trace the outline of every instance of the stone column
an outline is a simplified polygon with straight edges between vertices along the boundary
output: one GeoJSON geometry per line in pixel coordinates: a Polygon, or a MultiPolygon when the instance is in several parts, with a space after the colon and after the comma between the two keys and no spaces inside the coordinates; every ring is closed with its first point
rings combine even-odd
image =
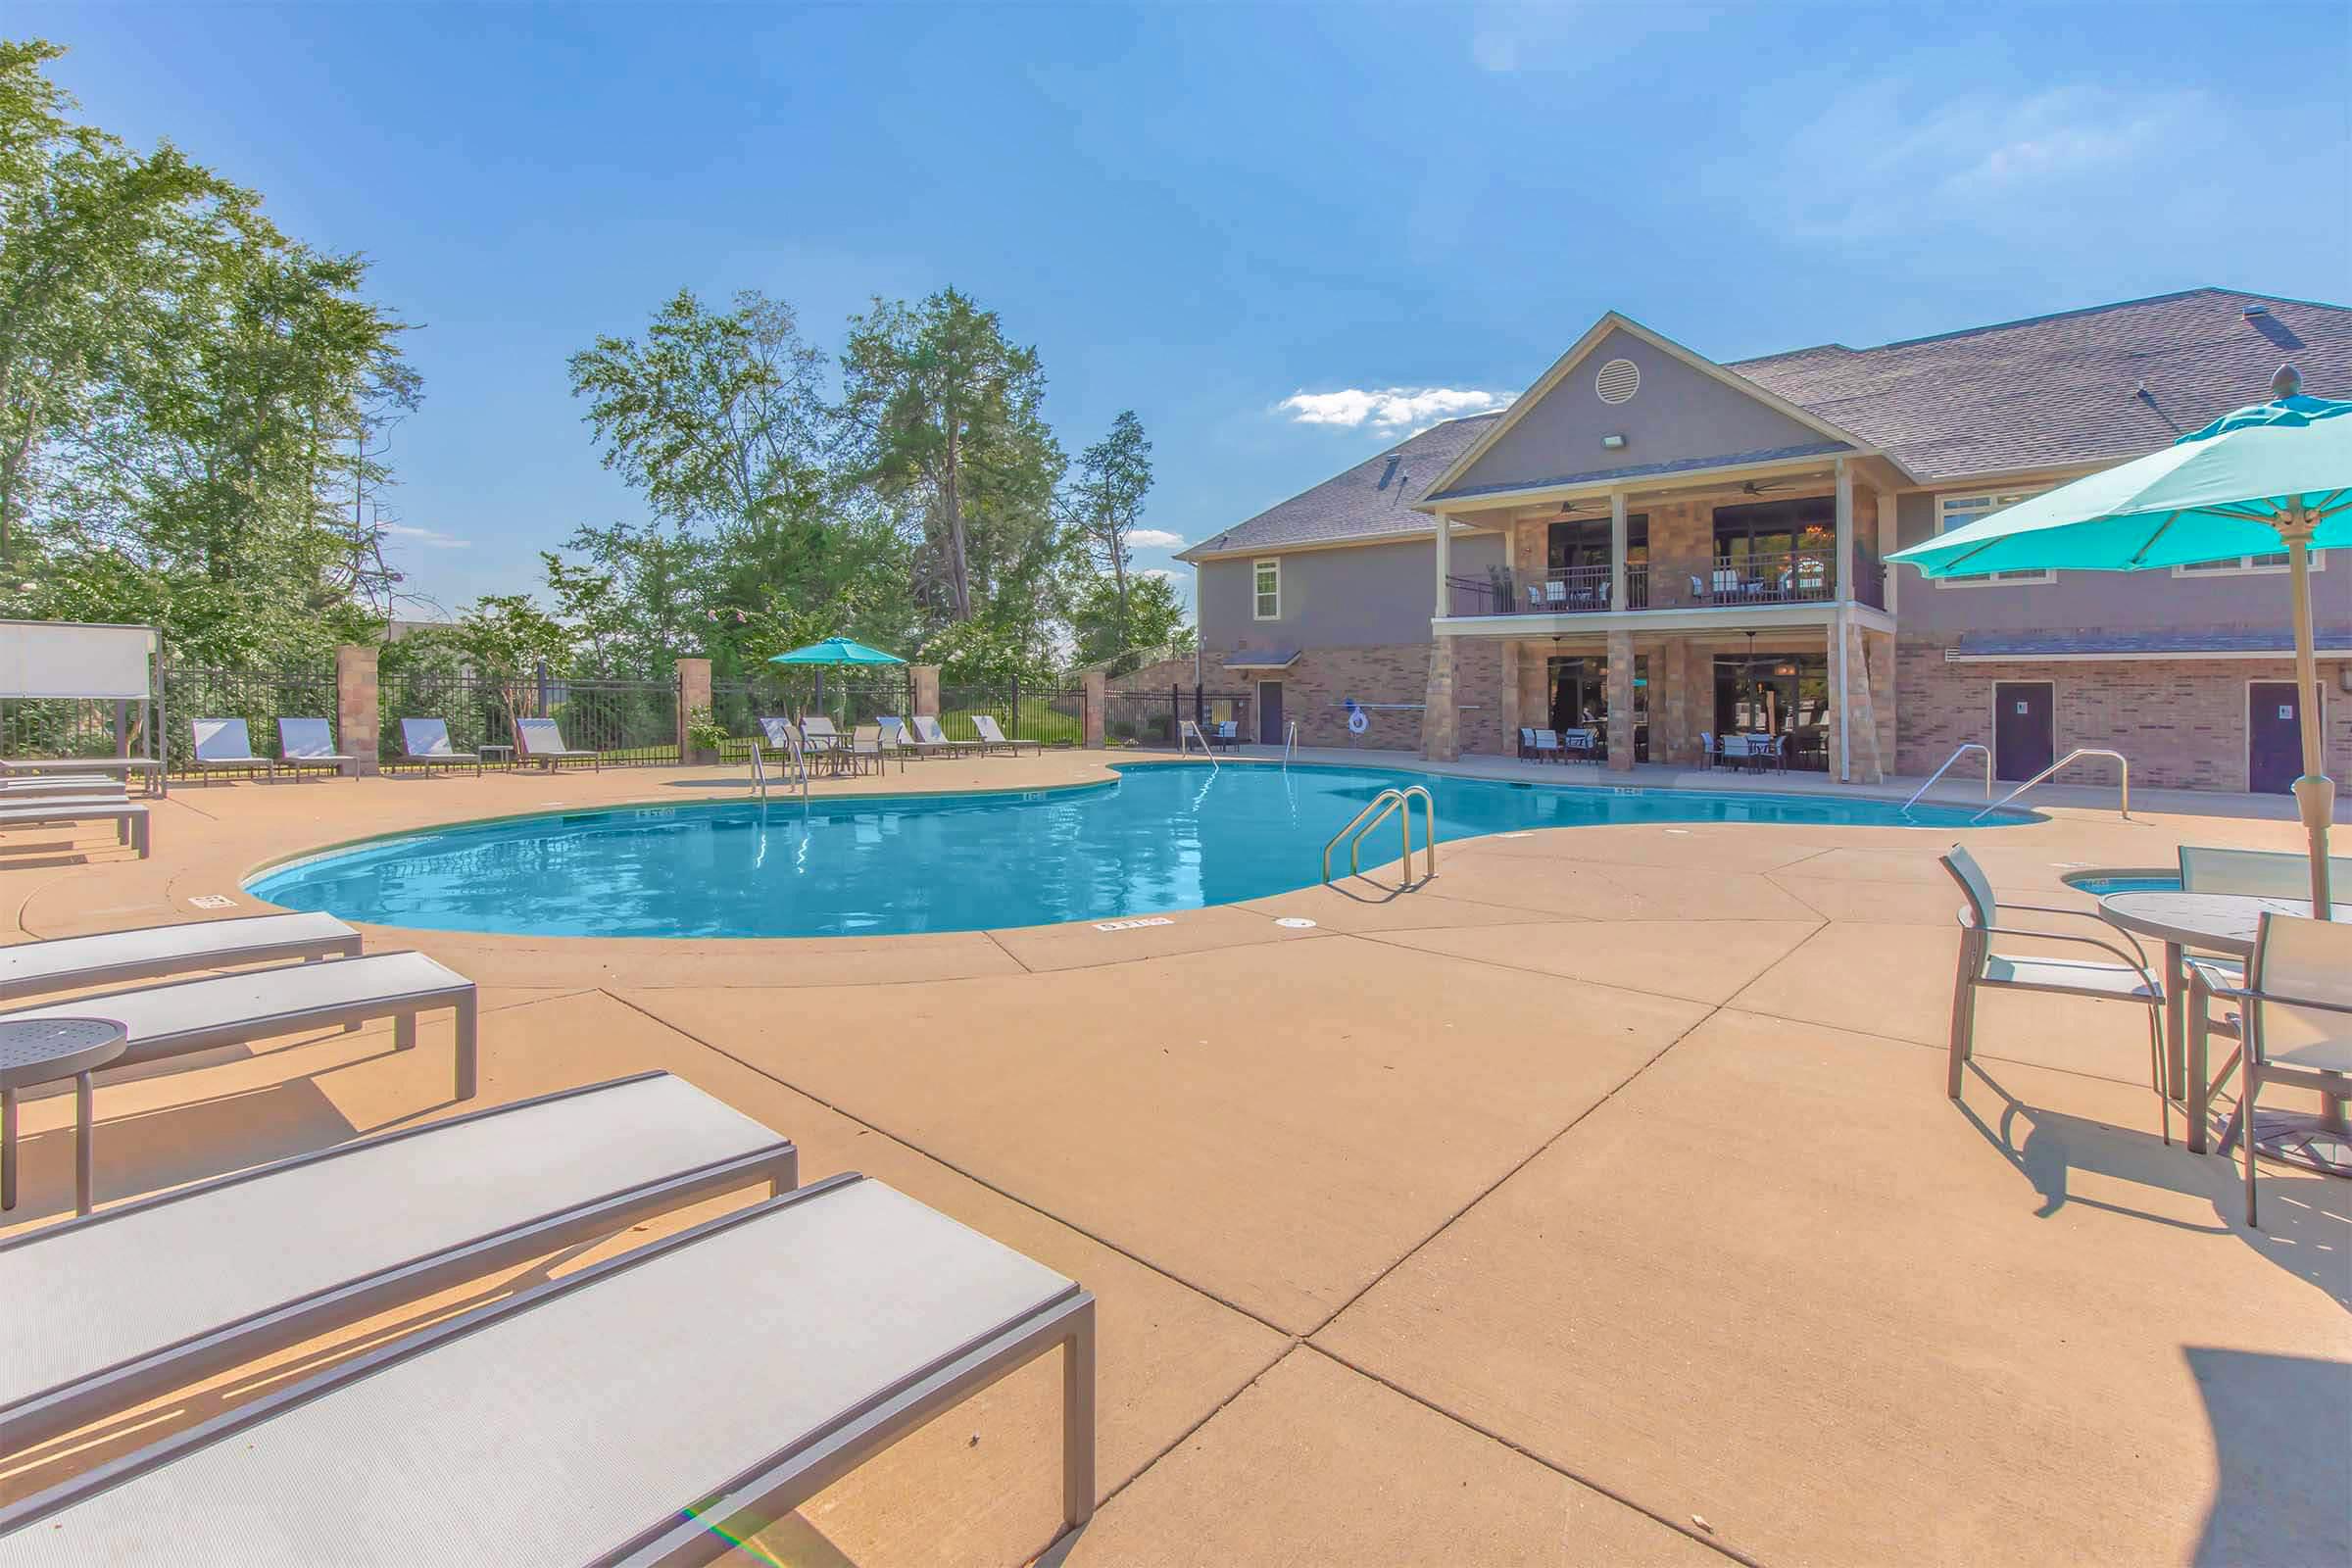
{"type": "Polygon", "coordinates": [[[1522,645],[1516,642],[1505,642],[1500,647],[1501,668],[1501,742],[1505,756],[1516,756],[1518,748],[1518,730],[1526,721],[1522,714],[1520,668],[1523,654],[1522,645]]]}
{"type": "Polygon", "coordinates": [[[680,658],[675,662],[677,696],[675,721],[678,756],[681,763],[692,760],[688,728],[695,710],[709,710],[712,708],[710,660],[680,658]]]}
{"type": "Polygon", "coordinates": [[[1083,744],[1086,749],[1102,749],[1104,744],[1107,687],[1107,675],[1102,669],[1087,670],[1083,677],[1084,702],[1083,744]]]}
{"type": "Polygon", "coordinates": [[[1610,608],[1614,612],[1628,610],[1628,581],[1627,561],[1630,545],[1630,530],[1625,492],[1618,490],[1610,493],[1611,520],[1611,552],[1610,608]]]}
{"type": "Polygon", "coordinates": [[[1454,687],[1456,657],[1453,637],[1441,635],[1433,638],[1422,726],[1421,751],[1425,760],[1446,761],[1459,760],[1458,714],[1454,687]]]}
{"type": "Polygon", "coordinates": [[[1612,771],[1631,771],[1635,765],[1635,659],[1631,632],[1614,629],[1606,634],[1606,668],[1608,767],[1612,771]]]}
{"type": "Polygon", "coordinates": [[[910,665],[912,713],[906,716],[910,719],[915,716],[938,716],[940,712],[940,667],[932,664],[910,665]]]}
{"type": "Polygon", "coordinates": [[[1855,540],[1853,473],[1846,460],[1841,457],[1835,462],[1835,597],[1840,601],[1852,599],[1854,590],[1853,576],[1855,540]]]}
{"type": "Polygon", "coordinates": [[[380,701],[378,682],[379,649],[369,646],[342,645],[336,649],[337,699],[336,735],[339,750],[354,760],[347,766],[350,776],[375,776],[379,773],[380,701]]]}

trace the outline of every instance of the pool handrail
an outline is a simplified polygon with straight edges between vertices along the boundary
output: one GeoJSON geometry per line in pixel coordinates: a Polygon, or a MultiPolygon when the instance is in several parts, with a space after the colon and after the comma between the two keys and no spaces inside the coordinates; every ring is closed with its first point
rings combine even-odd
{"type": "Polygon", "coordinates": [[[1403,888],[1407,890],[1416,885],[1412,873],[1411,800],[1418,796],[1424,810],[1424,855],[1429,876],[1434,876],[1436,869],[1434,801],[1429,791],[1419,784],[1404,787],[1384,789],[1324,846],[1322,860],[1322,881],[1326,886],[1331,882],[1330,859],[1333,851],[1345,840],[1350,848],[1350,875],[1360,876],[1360,842],[1393,811],[1400,812],[1403,888]]]}
{"type": "Polygon", "coordinates": [[[1298,750],[1298,723],[1295,720],[1286,721],[1283,764],[1286,768],[1295,758],[1298,750]]]}
{"type": "Polygon", "coordinates": [[[1212,747],[1195,719],[1179,719],[1180,757],[1189,757],[1191,741],[1198,739],[1201,745],[1203,753],[1212,763],[1212,773],[1219,766],[1212,747]]]}
{"type": "Polygon", "coordinates": [[[2121,752],[2104,748],[2079,747],[2030,778],[1997,802],[1985,807],[1970,819],[1972,825],[2011,803],[2036,785],[2046,780],[2079,759],[2088,757],[2109,759],[2118,762],[2121,773],[2121,795],[2118,813],[2124,820],[2130,820],[2129,760],[2121,752]]]}
{"type": "Polygon", "coordinates": [[[1992,799],[1994,761],[1989,748],[1980,743],[1963,743],[1939,765],[1914,794],[1903,803],[1902,811],[1908,812],[1962,757],[1972,751],[1983,753],[1984,767],[1984,796],[1987,801],[1992,799]]]}

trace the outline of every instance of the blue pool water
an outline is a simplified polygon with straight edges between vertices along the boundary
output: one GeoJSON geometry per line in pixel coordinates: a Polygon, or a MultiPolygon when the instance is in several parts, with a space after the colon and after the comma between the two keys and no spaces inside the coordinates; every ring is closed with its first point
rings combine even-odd
{"type": "MultiPolygon", "coordinates": [[[[1314,884],[1323,844],[1383,788],[1420,782],[1434,793],[1441,843],[1499,832],[1605,823],[1737,822],[1931,827],[1946,831],[1970,825],[1968,810],[1832,798],[1546,787],[1363,768],[1157,765],[1123,770],[1118,783],[1023,794],[713,803],[543,814],[375,841],[267,871],[247,884],[254,896],[289,907],[402,927],[518,934],[699,937],[814,936],[954,931],[1115,917],[1230,903],[1314,884]]],[[[1397,843],[1394,818],[1366,846],[1367,864],[1394,859],[1397,843]]]]}
{"type": "Polygon", "coordinates": [[[2076,874],[2061,879],[2080,891],[2097,898],[2119,893],[2157,892],[2173,892],[2181,889],[2178,874],[2161,874],[2145,876],[2112,875],[2085,875],[2076,874]]]}

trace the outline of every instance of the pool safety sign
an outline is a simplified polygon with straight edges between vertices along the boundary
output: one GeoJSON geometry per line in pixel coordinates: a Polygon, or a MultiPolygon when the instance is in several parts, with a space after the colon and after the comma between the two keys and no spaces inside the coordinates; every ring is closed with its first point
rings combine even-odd
{"type": "Polygon", "coordinates": [[[1152,916],[1095,923],[1094,929],[1104,932],[1113,932],[1140,928],[1171,925],[1175,923],[1171,918],[1163,916],[1152,916]]]}

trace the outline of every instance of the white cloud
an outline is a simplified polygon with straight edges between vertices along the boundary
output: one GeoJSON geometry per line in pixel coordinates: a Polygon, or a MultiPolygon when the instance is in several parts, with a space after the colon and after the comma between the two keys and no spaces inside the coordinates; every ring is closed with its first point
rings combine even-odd
{"type": "Polygon", "coordinates": [[[1127,537],[1130,545],[1135,548],[1146,549],[1175,549],[1183,547],[1186,542],[1182,536],[1168,530],[1150,528],[1139,528],[1130,531],[1127,537]]]}
{"type": "Polygon", "coordinates": [[[1421,427],[1445,419],[1505,408],[1513,401],[1513,395],[1473,389],[1391,387],[1380,389],[1351,388],[1322,393],[1297,392],[1275,406],[1299,423],[1370,428],[1383,432],[1421,427]]]}
{"type": "Polygon", "coordinates": [[[1177,571],[1166,568],[1148,568],[1137,573],[1138,576],[1161,578],[1171,581],[1180,581],[1183,575],[1177,571]]]}
{"type": "Polygon", "coordinates": [[[447,550],[471,548],[471,541],[434,529],[408,525],[394,522],[380,524],[385,537],[426,549],[447,550]]]}

